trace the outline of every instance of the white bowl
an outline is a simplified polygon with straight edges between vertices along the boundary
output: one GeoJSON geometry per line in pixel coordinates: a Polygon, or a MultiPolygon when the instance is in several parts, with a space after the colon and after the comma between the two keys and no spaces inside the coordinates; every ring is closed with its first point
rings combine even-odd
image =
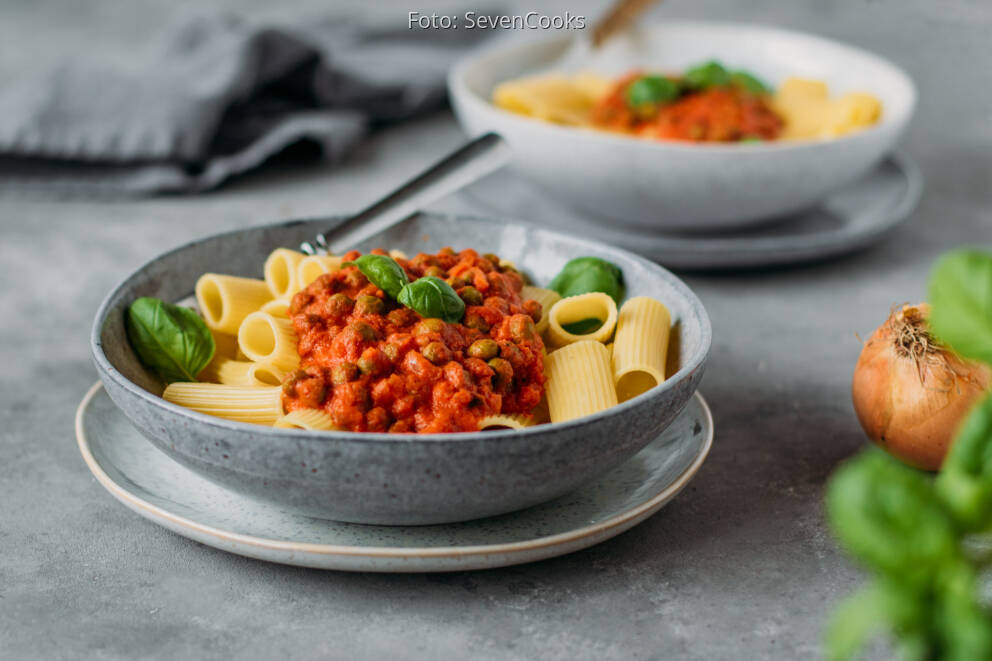
{"type": "Polygon", "coordinates": [[[451,69],[448,84],[456,115],[469,135],[493,131],[503,136],[514,149],[512,168],[572,205],[636,229],[708,231],[755,224],[810,207],[832,191],[859,178],[879,162],[894,146],[913,114],[917,91],[908,75],[892,63],[864,50],[807,34],[760,26],[695,22],[672,22],[645,27],[610,42],[584,69],[615,76],[635,67],[676,72],[711,58],[753,72],[774,85],[790,75],[824,80],[834,95],[852,91],[868,91],[883,101],[883,117],[874,127],[839,138],[752,144],[690,144],[648,140],[592,130],[561,126],[500,110],[489,101],[497,83],[551,69],[572,43],[570,36],[557,36],[533,42],[502,44],[471,56],[451,69]]]}

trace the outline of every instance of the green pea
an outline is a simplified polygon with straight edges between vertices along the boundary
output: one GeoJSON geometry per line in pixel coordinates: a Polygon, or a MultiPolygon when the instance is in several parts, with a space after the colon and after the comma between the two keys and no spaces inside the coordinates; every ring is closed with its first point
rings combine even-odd
{"type": "Polygon", "coordinates": [[[387,343],[381,347],[383,353],[391,362],[395,362],[399,359],[400,355],[400,348],[395,344],[391,343],[387,343]]]}
{"type": "Polygon", "coordinates": [[[511,364],[507,360],[500,358],[493,358],[486,363],[494,370],[493,383],[494,390],[500,391],[508,389],[512,383],[513,371],[511,364]]]}
{"type": "Polygon", "coordinates": [[[378,370],[378,365],[374,359],[363,355],[358,361],[357,366],[361,373],[367,375],[375,375],[378,370]]]}
{"type": "Polygon", "coordinates": [[[425,335],[431,333],[440,333],[444,330],[445,323],[443,320],[436,318],[427,318],[418,323],[414,331],[414,335],[425,335]]]}
{"type": "Polygon", "coordinates": [[[336,293],[328,298],[325,304],[325,310],[328,315],[335,317],[341,317],[346,315],[354,308],[355,302],[349,297],[342,293],[336,293]]]}
{"type": "Polygon", "coordinates": [[[489,360],[497,356],[499,348],[496,342],[490,339],[482,339],[474,341],[468,349],[468,355],[472,357],[484,360],[489,360]]]}
{"type": "Polygon", "coordinates": [[[426,359],[435,364],[441,364],[447,362],[450,356],[448,349],[442,342],[434,341],[427,344],[421,351],[426,359]]]}
{"type": "Polygon", "coordinates": [[[375,296],[369,295],[362,295],[355,301],[355,306],[358,313],[364,315],[382,315],[385,311],[385,302],[381,299],[375,296]]]}
{"type": "Polygon", "coordinates": [[[298,381],[308,377],[308,374],[304,371],[298,369],[291,373],[282,384],[282,390],[285,395],[289,397],[296,397],[295,387],[298,381]]]}
{"type": "Polygon", "coordinates": [[[482,316],[477,313],[471,313],[466,315],[464,323],[467,327],[475,329],[485,333],[489,332],[491,326],[482,316]]]}
{"type": "Polygon", "coordinates": [[[333,366],[331,375],[333,383],[339,385],[355,380],[358,376],[359,372],[359,367],[354,363],[346,361],[333,366]]]}
{"type": "Polygon", "coordinates": [[[372,341],[376,339],[377,334],[374,328],[365,322],[358,321],[351,324],[352,329],[363,341],[372,341]]]}
{"type": "Polygon", "coordinates": [[[509,329],[511,336],[515,340],[519,342],[532,340],[534,338],[536,329],[532,318],[526,315],[514,315],[510,320],[509,325],[509,329]]]}
{"type": "Polygon", "coordinates": [[[443,279],[446,275],[446,271],[442,268],[438,266],[431,266],[424,270],[423,276],[431,276],[443,279]]]}
{"type": "Polygon", "coordinates": [[[467,305],[482,305],[484,300],[483,296],[479,290],[472,286],[467,286],[458,290],[458,294],[467,305]]]}

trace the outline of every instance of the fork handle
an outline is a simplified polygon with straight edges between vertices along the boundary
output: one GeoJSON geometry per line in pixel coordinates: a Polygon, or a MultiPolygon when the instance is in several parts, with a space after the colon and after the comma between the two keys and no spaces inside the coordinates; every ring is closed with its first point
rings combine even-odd
{"type": "MultiPolygon", "coordinates": [[[[477,180],[507,163],[510,157],[510,146],[496,133],[487,133],[472,140],[439,161],[391,193],[319,237],[318,244],[324,244],[331,254],[342,254],[361,241],[381,232],[398,223],[435,201],[477,180]]],[[[314,252],[312,245],[304,244],[300,247],[307,252],[314,252]]]]}

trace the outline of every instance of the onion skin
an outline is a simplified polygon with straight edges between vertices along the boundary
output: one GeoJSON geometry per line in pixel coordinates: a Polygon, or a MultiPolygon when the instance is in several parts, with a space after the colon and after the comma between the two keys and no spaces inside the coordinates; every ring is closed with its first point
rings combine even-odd
{"type": "Polygon", "coordinates": [[[895,341],[897,327],[906,311],[914,308],[925,317],[930,309],[924,304],[919,306],[905,306],[874,332],[865,344],[855,368],[852,386],[852,396],[855,410],[861,425],[871,440],[889,453],[912,466],[931,471],[939,469],[960,424],[969,411],[992,387],[992,371],[987,366],[964,361],[950,351],[940,351],[941,360],[922,361],[919,365],[912,357],[899,354],[895,341]]]}

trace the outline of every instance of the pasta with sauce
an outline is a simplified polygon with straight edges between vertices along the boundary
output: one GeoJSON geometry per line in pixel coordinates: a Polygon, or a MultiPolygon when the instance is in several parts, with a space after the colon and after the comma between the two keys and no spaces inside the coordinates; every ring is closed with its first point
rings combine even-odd
{"type": "Polygon", "coordinates": [[[882,115],[882,103],[874,96],[865,92],[852,92],[831,99],[826,83],[790,76],[775,90],[748,72],[727,70],[720,62],[710,61],[690,68],[679,75],[632,71],[615,80],[593,73],[544,75],[507,81],[497,85],[492,94],[493,104],[505,110],[556,124],[616,132],[644,138],[690,142],[744,142],[833,138],[867,128],[876,123],[882,115]]]}
{"type": "MultiPolygon", "coordinates": [[[[264,281],[207,273],[196,283],[197,302],[218,348],[195,382],[175,382],[165,388],[164,399],[200,412],[236,421],[307,430],[437,433],[494,429],[522,429],[539,424],[562,422],[594,414],[662,383],[671,317],[663,303],[644,297],[631,298],[618,309],[619,287],[567,296],[528,284],[510,261],[491,254],[445,248],[435,254],[371,251],[369,259],[384,259],[395,277],[408,283],[434,279],[448,289],[462,307],[455,320],[420,314],[379,277],[375,283],[359,263],[367,257],[353,251],[341,256],[308,256],[286,249],[275,250],[264,263],[264,281]]],[[[619,278],[616,266],[601,271],[619,278]]],[[[580,258],[577,262],[604,262],[595,258],[580,258]]]]}

